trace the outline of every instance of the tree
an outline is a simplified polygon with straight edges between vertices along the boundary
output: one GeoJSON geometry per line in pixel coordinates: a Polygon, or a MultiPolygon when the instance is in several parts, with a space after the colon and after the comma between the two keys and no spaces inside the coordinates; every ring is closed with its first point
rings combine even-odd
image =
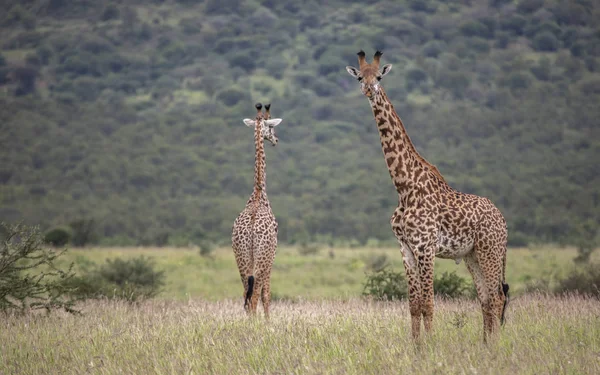
{"type": "Polygon", "coordinates": [[[65,270],[58,268],[56,262],[67,250],[57,251],[45,248],[43,236],[36,227],[29,227],[22,224],[10,225],[1,223],[3,237],[0,247],[0,311],[20,311],[44,309],[49,312],[54,309],[62,309],[72,313],[76,312],[73,307],[75,300],[67,296],[72,290],[65,285],[74,275],[72,271],[72,265],[65,270]]]}

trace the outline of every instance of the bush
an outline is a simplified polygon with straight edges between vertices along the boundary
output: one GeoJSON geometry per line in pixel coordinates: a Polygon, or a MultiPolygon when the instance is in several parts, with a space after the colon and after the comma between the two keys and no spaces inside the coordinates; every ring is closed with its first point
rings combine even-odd
{"type": "Polygon", "coordinates": [[[409,69],[406,73],[406,81],[411,83],[415,83],[416,84],[427,80],[427,73],[422,69],[416,68],[412,68],[414,69],[409,69]]]}
{"type": "Polygon", "coordinates": [[[83,298],[98,298],[121,299],[131,302],[152,298],[161,292],[159,291],[165,283],[164,271],[155,271],[153,259],[143,256],[125,260],[118,258],[112,260],[107,259],[105,264],[82,275],[72,278],[68,284],[71,287],[73,295],[83,298]]]}
{"type": "Polygon", "coordinates": [[[367,279],[363,289],[363,296],[369,296],[374,298],[377,300],[386,300],[391,301],[404,299],[408,297],[408,291],[406,279],[403,272],[394,272],[386,267],[367,275],[367,279]]]}
{"type": "Polygon", "coordinates": [[[243,100],[249,100],[247,93],[239,89],[235,88],[230,88],[223,90],[217,94],[217,98],[227,106],[234,106],[239,102],[243,100]]]}
{"type": "Polygon", "coordinates": [[[366,263],[368,268],[373,271],[378,271],[383,269],[389,265],[388,258],[386,254],[381,254],[379,255],[374,255],[369,258],[366,263]]]}
{"type": "Polygon", "coordinates": [[[575,293],[593,296],[596,297],[600,297],[600,264],[589,264],[584,267],[573,271],[564,279],[559,282],[555,289],[555,293],[575,293]]]}
{"type": "Polygon", "coordinates": [[[188,17],[186,18],[182,18],[179,22],[179,26],[183,32],[184,33],[188,35],[192,35],[200,33],[202,28],[202,24],[197,18],[193,17],[188,17]]]}
{"type": "Polygon", "coordinates": [[[505,78],[504,83],[508,87],[513,90],[526,89],[530,86],[531,82],[530,75],[522,72],[515,72],[510,74],[505,78]]]}
{"type": "Polygon", "coordinates": [[[15,95],[18,96],[26,95],[35,92],[36,86],[36,82],[38,75],[38,71],[32,67],[28,66],[22,66],[14,69],[12,73],[15,79],[19,83],[15,91],[15,95]]]}
{"type": "Polygon", "coordinates": [[[44,242],[53,246],[57,247],[61,247],[66,245],[70,241],[71,237],[71,231],[67,228],[58,227],[51,230],[46,233],[44,237],[44,242]]]}
{"type": "Polygon", "coordinates": [[[318,245],[314,244],[309,244],[305,242],[301,243],[298,249],[298,253],[301,255],[306,256],[315,255],[319,253],[320,252],[320,248],[318,245]]]}
{"type": "Polygon", "coordinates": [[[254,58],[248,53],[242,52],[238,52],[229,57],[228,60],[231,67],[238,67],[242,68],[245,72],[249,73],[256,68],[256,63],[254,58]]]}
{"type": "Polygon", "coordinates": [[[440,41],[437,41],[433,40],[435,41],[430,41],[425,44],[421,50],[422,55],[426,57],[430,57],[437,58],[442,52],[445,48],[445,43],[440,41]]]}
{"type": "Polygon", "coordinates": [[[472,298],[476,297],[476,291],[473,285],[466,279],[457,275],[455,271],[451,272],[452,273],[445,272],[439,277],[434,277],[434,294],[448,298],[458,298],[465,297],[472,298]]]}
{"type": "Polygon", "coordinates": [[[532,44],[535,50],[540,51],[546,52],[551,51],[556,51],[559,47],[560,42],[556,36],[552,32],[544,31],[537,34],[533,40],[532,44]]]}
{"type": "Polygon", "coordinates": [[[120,14],[119,10],[117,6],[113,4],[108,4],[104,9],[100,17],[102,21],[107,21],[115,19],[118,19],[120,14]]]}
{"type": "Polygon", "coordinates": [[[505,19],[501,19],[500,24],[500,29],[511,32],[516,35],[523,35],[524,29],[527,24],[527,19],[520,15],[514,15],[505,19]]]}
{"type": "Polygon", "coordinates": [[[69,225],[73,231],[72,238],[72,243],[74,246],[81,247],[91,243],[96,240],[95,229],[95,221],[92,219],[81,219],[73,221],[69,225]]]}
{"type": "Polygon", "coordinates": [[[206,257],[210,256],[213,252],[215,248],[214,244],[212,242],[205,240],[201,240],[199,246],[199,254],[204,257],[206,257]]]}
{"type": "Polygon", "coordinates": [[[467,21],[460,25],[460,30],[463,35],[471,37],[477,36],[475,37],[489,38],[493,37],[493,32],[489,28],[489,27],[482,23],[478,21],[467,21]]]}
{"type": "MultiPolygon", "coordinates": [[[[384,266],[378,270],[367,275],[367,280],[363,289],[363,295],[373,297],[378,300],[400,300],[408,297],[408,287],[404,272],[395,272],[384,266]]],[[[444,272],[440,277],[436,276],[434,279],[434,294],[448,298],[476,298],[476,290],[468,280],[459,276],[453,271],[452,273],[444,272]]]]}
{"type": "Polygon", "coordinates": [[[49,312],[54,309],[63,309],[68,312],[77,312],[72,308],[76,300],[67,296],[71,292],[66,283],[74,276],[70,266],[66,271],[58,268],[55,263],[67,250],[58,252],[44,248],[44,238],[37,228],[20,224],[11,226],[2,223],[0,227],[3,234],[0,246],[0,312],[15,311],[24,312],[29,309],[44,309],[49,312]]]}
{"type": "Polygon", "coordinates": [[[530,70],[533,74],[538,80],[547,81],[550,79],[552,70],[551,63],[549,59],[544,57],[540,59],[537,65],[530,68],[530,70]]]}

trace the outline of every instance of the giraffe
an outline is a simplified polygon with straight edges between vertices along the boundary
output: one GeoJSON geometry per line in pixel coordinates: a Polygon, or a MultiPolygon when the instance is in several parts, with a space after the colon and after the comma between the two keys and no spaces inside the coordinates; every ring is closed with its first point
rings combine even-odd
{"type": "Polygon", "coordinates": [[[411,141],[401,120],[381,85],[380,81],[391,69],[391,63],[379,68],[382,52],[376,51],[372,64],[367,63],[364,52],[360,51],[358,55],[359,69],[351,66],[346,67],[347,72],[360,82],[361,91],[368,99],[378,128],[383,154],[392,180],[398,194],[398,206],[393,213],[390,220],[393,232],[399,242],[409,286],[409,305],[411,317],[412,335],[415,340],[419,338],[422,319],[426,333],[431,331],[434,311],[434,293],[433,286],[434,258],[454,259],[458,265],[463,258],[475,284],[483,315],[483,341],[498,331],[504,319],[509,287],[505,279],[507,233],[506,222],[502,214],[489,199],[460,192],[450,187],[436,167],[425,160],[417,151],[411,141]]]}
{"type": "Polygon", "coordinates": [[[265,105],[266,113],[262,114],[262,104],[258,102],[255,106],[257,113],[255,119],[244,119],[243,122],[249,127],[254,127],[255,155],[255,162],[254,185],[253,191],[244,209],[236,219],[233,226],[232,235],[232,246],[244,288],[244,308],[249,314],[254,315],[257,309],[259,293],[264,307],[265,317],[269,318],[270,292],[270,277],[276,251],[278,225],[273,214],[266,192],[266,184],[264,139],[268,139],[274,147],[278,142],[274,129],[283,119],[271,119],[270,110],[270,104],[265,105]]]}

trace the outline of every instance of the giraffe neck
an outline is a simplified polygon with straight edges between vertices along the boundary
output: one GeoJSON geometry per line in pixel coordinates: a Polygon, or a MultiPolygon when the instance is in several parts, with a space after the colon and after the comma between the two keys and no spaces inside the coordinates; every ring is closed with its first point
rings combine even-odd
{"type": "Polygon", "coordinates": [[[264,139],[261,132],[261,127],[259,122],[257,119],[255,127],[255,162],[254,185],[254,190],[253,194],[255,197],[259,197],[266,193],[266,162],[264,146],[264,139]]]}
{"type": "Polygon", "coordinates": [[[403,124],[382,87],[374,99],[369,99],[379,132],[382,148],[388,169],[397,191],[401,196],[405,195],[415,187],[421,185],[429,183],[431,184],[448,186],[445,180],[436,167],[428,162],[418,153],[409,137],[403,124]]]}

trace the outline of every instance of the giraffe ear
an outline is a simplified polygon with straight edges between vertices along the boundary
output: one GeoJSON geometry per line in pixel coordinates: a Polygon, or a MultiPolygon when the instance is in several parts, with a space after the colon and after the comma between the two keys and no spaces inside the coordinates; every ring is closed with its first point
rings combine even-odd
{"type": "Polygon", "coordinates": [[[383,66],[381,70],[381,74],[382,78],[384,76],[391,71],[392,65],[393,64],[387,64],[383,66]]]}
{"type": "Polygon", "coordinates": [[[346,66],[346,69],[349,74],[355,78],[359,79],[358,78],[360,73],[360,71],[354,67],[350,66],[346,66]]]}
{"type": "Polygon", "coordinates": [[[282,119],[280,118],[276,118],[274,119],[270,119],[265,121],[266,124],[270,126],[277,126],[280,122],[281,124],[282,119]]]}
{"type": "Polygon", "coordinates": [[[247,119],[243,119],[243,122],[249,127],[254,127],[256,123],[255,120],[249,119],[245,118],[247,119]]]}

